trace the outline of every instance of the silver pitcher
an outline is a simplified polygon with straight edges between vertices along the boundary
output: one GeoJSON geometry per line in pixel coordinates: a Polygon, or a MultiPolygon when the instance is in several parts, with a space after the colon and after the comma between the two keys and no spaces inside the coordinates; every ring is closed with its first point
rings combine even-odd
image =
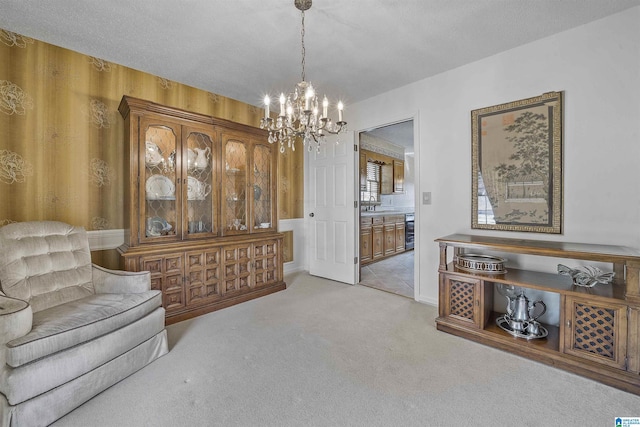
{"type": "Polygon", "coordinates": [[[541,300],[530,302],[523,292],[520,292],[517,296],[505,295],[508,300],[507,311],[505,318],[511,328],[515,331],[522,333],[526,331],[530,333],[537,334],[537,329],[538,323],[536,320],[546,312],[546,304],[541,300]],[[535,308],[541,306],[541,310],[535,308]],[[537,314],[535,310],[539,311],[537,314]]]}
{"type": "Polygon", "coordinates": [[[511,317],[516,320],[521,321],[535,321],[546,312],[546,304],[541,300],[530,303],[527,297],[522,293],[514,298],[509,300],[509,304],[511,311],[511,317]],[[535,313],[535,309],[539,304],[543,309],[537,314],[531,314],[535,313]]]}

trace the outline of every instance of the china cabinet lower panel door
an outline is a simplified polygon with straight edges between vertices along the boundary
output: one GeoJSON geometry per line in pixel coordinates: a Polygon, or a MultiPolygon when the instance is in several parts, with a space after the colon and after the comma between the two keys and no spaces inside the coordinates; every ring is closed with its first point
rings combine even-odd
{"type": "Polygon", "coordinates": [[[279,250],[278,241],[272,240],[254,244],[254,259],[253,264],[254,268],[255,284],[256,288],[267,286],[277,282],[278,274],[278,264],[277,262],[279,250]]]}
{"type": "Polygon", "coordinates": [[[219,247],[214,249],[203,251],[192,251],[186,253],[186,274],[187,280],[186,287],[186,302],[188,306],[208,304],[222,299],[222,274],[221,251],[219,247]]]}
{"type": "Polygon", "coordinates": [[[243,244],[225,247],[223,248],[224,258],[224,285],[223,294],[229,294],[238,293],[249,290],[253,287],[250,264],[252,258],[251,243],[243,244]]]}
{"type": "Polygon", "coordinates": [[[151,277],[152,289],[157,289],[162,291],[163,297],[163,305],[168,313],[185,307],[185,296],[183,284],[183,254],[170,254],[172,255],[142,257],[140,264],[140,271],[150,271],[151,277]]]}
{"type": "Polygon", "coordinates": [[[626,369],[627,341],[627,305],[611,303],[604,303],[583,298],[567,296],[566,300],[565,341],[565,353],[621,369],[626,369]]]}

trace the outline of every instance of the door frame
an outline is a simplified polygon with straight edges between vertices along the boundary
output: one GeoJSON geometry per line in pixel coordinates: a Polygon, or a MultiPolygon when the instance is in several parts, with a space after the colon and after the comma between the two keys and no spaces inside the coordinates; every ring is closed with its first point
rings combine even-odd
{"type": "MultiPolygon", "coordinates": [[[[364,128],[355,131],[356,137],[354,142],[360,151],[360,133],[368,131],[376,128],[383,127],[413,120],[414,174],[415,179],[414,186],[414,209],[415,213],[414,230],[414,300],[420,301],[420,223],[420,213],[421,197],[419,197],[420,191],[420,162],[419,113],[417,110],[412,116],[399,118],[364,128]]],[[[360,248],[359,241],[360,231],[359,210],[355,221],[356,235],[356,255],[358,258],[358,267],[356,273],[356,283],[360,283],[360,272],[361,268],[360,261],[360,248]]],[[[354,189],[357,195],[357,200],[359,200],[359,176],[355,176],[354,183],[354,189]]],[[[359,171],[359,156],[356,156],[356,171],[359,171]]]]}

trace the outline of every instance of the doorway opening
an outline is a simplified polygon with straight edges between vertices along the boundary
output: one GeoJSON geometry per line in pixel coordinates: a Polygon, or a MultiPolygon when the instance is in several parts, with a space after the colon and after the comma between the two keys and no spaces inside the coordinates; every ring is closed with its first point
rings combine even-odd
{"type": "Polygon", "coordinates": [[[359,192],[360,198],[359,227],[360,255],[359,259],[360,275],[359,284],[415,299],[414,271],[415,163],[413,119],[408,120],[360,132],[359,136],[359,192]]]}

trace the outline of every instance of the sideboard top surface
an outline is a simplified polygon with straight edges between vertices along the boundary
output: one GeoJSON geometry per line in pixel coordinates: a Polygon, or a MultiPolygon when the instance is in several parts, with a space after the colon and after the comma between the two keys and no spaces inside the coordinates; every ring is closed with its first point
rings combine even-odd
{"type": "Polygon", "coordinates": [[[564,242],[507,238],[462,234],[452,234],[435,240],[435,241],[458,247],[479,248],[492,249],[505,252],[515,252],[525,254],[576,259],[593,260],[608,262],[618,262],[633,261],[640,262],[640,252],[631,248],[622,246],[564,242]]]}

